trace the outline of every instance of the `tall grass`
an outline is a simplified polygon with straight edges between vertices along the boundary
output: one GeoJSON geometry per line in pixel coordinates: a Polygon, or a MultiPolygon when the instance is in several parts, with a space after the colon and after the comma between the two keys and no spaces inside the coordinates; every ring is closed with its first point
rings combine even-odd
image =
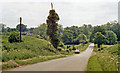
{"type": "Polygon", "coordinates": [[[33,37],[27,36],[23,36],[22,38],[24,42],[16,43],[9,43],[7,40],[7,36],[3,36],[2,41],[2,51],[3,49],[2,56],[3,56],[2,61],[5,62],[9,60],[14,60],[19,59],[17,60],[25,59],[37,56],[39,55],[40,56],[45,56],[59,54],[59,52],[57,52],[57,51],[51,44],[50,42],[49,44],[49,42],[42,39],[38,39],[33,37]]]}
{"type": "MultiPolygon", "coordinates": [[[[97,53],[94,57],[93,55],[89,60],[88,65],[88,71],[102,71],[100,70],[105,71],[118,71],[118,54],[119,50],[118,49],[118,45],[104,45],[102,46],[103,50],[100,51],[94,50],[98,52],[97,53]]],[[[97,49],[96,47],[95,49],[97,49]]],[[[98,49],[100,49],[99,47],[98,49]]]]}

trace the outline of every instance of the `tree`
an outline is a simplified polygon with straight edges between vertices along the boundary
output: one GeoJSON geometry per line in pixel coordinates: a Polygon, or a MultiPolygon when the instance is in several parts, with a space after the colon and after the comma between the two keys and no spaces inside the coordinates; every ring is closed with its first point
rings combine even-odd
{"type": "Polygon", "coordinates": [[[75,39],[75,43],[78,44],[83,43],[84,45],[87,41],[87,36],[85,34],[81,34],[75,39]]]}
{"type": "Polygon", "coordinates": [[[118,40],[116,41],[120,41],[120,24],[118,23],[114,23],[112,27],[112,31],[117,35],[118,40]]]}
{"type": "Polygon", "coordinates": [[[108,45],[112,45],[117,43],[117,35],[112,31],[106,31],[106,35],[105,35],[107,39],[108,42],[107,43],[108,45]]]}
{"type": "Polygon", "coordinates": [[[11,32],[12,31],[10,27],[7,27],[7,32],[11,32]]]}
{"type": "Polygon", "coordinates": [[[88,27],[85,23],[82,27],[83,31],[84,34],[87,35],[87,39],[89,36],[89,32],[88,27]]]}
{"type": "Polygon", "coordinates": [[[6,25],[2,23],[0,24],[0,28],[1,26],[0,31],[5,32],[5,27],[6,25]]]}
{"type": "Polygon", "coordinates": [[[72,31],[69,30],[65,30],[61,36],[61,38],[65,45],[66,44],[73,44],[73,36],[72,31]]]}
{"type": "Polygon", "coordinates": [[[72,35],[73,35],[73,39],[77,38],[77,37],[81,32],[79,27],[77,26],[70,26],[72,27],[67,27],[63,30],[66,31],[71,31],[72,35]]]}
{"type": "Polygon", "coordinates": [[[112,31],[116,34],[118,39],[116,40],[119,41],[120,41],[120,24],[116,21],[112,21],[110,22],[109,22],[105,24],[104,24],[102,28],[103,28],[107,31],[112,31]]]}
{"type": "MultiPolygon", "coordinates": [[[[27,30],[27,26],[23,24],[21,24],[21,32],[23,32],[27,30]]],[[[19,23],[16,27],[17,30],[20,31],[20,25],[19,23]]]]}
{"type": "Polygon", "coordinates": [[[90,42],[94,42],[93,41],[95,34],[95,33],[100,32],[101,32],[101,34],[105,35],[105,28],[104,30],[103,26],[95,26],[93,30],[91,35],[90,36],[90,42]]]}
{"type": "Polygon", "coordinates": [[[98,33],[95,33],[94,43],[99,45],[98,46],[100,49],[100,45],[104,44],[106,41],[106,37],[100,32],[96,32],[98,33]]]}
{"type": "Polygon", "coordinates": [[[47,24],[44,23],[42,24],[36,28],[35,28],[33,32],[35,33],[33,34],[39,35],[46,40],[49,39],[46,37],[48,37],[46,33],[48,32],[46,32],[47,30],[47,24]]]}
{"type": "Polygon", "coordinates": [[[11,32],[8,38],[8,41],[11,43],[15,42],[19,42],[20,40],[20,34],[18,32],[12,31],[14,32],[11,32]]]}
{"type": "Polygon", "coordinates": [[[49,11],[49,16],[48,16],[46,21],[47,23],[47,35],[49,36],[50,40],[50,41],[56,49],[59,44],[59,41],[60,43],[58,36],[59,38],[58,29],[58,23],[57,23],[59,19],[59,17],[57,13],[56,13],[54,9],[53,9],[49,11]]]}
{"type": "Polygon", "coordinates": [[[58,24],[58,32],[60,37],[62,33],[63,33],[64,29],[61,24],[58,24]]]}

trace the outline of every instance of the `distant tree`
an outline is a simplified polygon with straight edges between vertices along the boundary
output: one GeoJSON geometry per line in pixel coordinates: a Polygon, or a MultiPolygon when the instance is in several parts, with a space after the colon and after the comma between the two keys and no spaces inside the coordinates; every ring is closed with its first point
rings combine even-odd
{"type": "Polygon", "coordinates": [[[118,40],[116,41],[120,41],[120,24],[118,23],[113,23],[112,30],[117,36],[118,40]]]}
{"type": "Polygon", "coordinates": [[[8,41],[11,43],[15,42],[19,42],[20,40],[20,34],[18,32],[12,31],[14,32],[11,32],[8,38],[8,41]]]}
{"type": "Polygon", "coordinates": [[[106,37],[100,32],[96,32],[98,33],[95,33],[94,43],[99,45],[98,46],[100,49],[100,45],[104,44],[106,41],[106,37]]]}
{"type": "Polygon", "coordinates": [[[117,35],[112,31],[106,31],[106,35],[105,35],[107,39],[108,42],[107,43],[108,45],[112,45],[117,43],[117,35]]]}
{"type": "Polygon", "coordinates": [[[48,39],[48,37],[46,33],[48,32],[46,32],[47,30],[47,24],[44,23],[42,24],[36,28],[35,28],[33,32],[35,33],[33,34],[39,35],[46,40],[48,39]]]}
{"type": "Polygon", "coordinates": [[[92,27],[92,25],[90,24],[88,24],[88,28],[91,29],[92,27]]]}
{"type": "Polygon", "coordinates": [[[90,36],[90,42],[94,42],[93,41],[95,34],[95,33],[100,32],[101,32],[101,34],[105,35],[105,28],[102,27],[104,26],[95,26],[93,29],[92,34],[90,36]]]}
{"type": "Polygon", "coordinates": [[[71,31],[72,35],[73,35],[73,39],[77,38],[77,37],[81,32],[79,27],[77,26],[70,26],[72,27],[67,27],[63,30],[66,31],[71,31]]]}
{"type": "Polygon", "coordinates": [[[61,36],[61,38],[65,45],[66,44],[73,44],[73,36],[72,31],[69,30],[65,30],[61,36]]]}
{"type": "MultiPolygon", "coordinates": [[[[70,41],[66,42],[71,44],[78,44],[81,43],[78,41],[76,39],[80,34],[85,34],[87,36],[87,39],[89,39],[90,35],[91,34],[90,31],[92,31],[91,29],[92,29],[92,26],[90,24],[88,28],[88,25],[85,24],[82,27],[78,27],[78,26],[71,26],[71,27],[66,27],[66,28],[64,28],[64,30],[65,32],[63,32],[63,36],[62,37],[67,34],[64,34],[64,33],[66,33],[66,32],[72,35],[72,38],[71,39],[69,38],[70,41]],[[73,43],[71,42],[71,40],[73,40],[73,43]],[[70,31],[68,32],[68,31],[70,31]]],[[[62,38],[63,41],[65,42],[66,39],[64,39],[62,38]]],[[[66,44],[66,43],[65,43],[66,44]]]]}
{"type": "Polygon", "coordinates": [[[118,39],[116,40],[119,41],[120,41],[120,24],[116,21],[110,21],[112,22],[108,22],[101,27],[103,28],[107,31],[112,31],[116,34],[118,39]]]}
{"type": "Polygon", "coordinates": [[[62,25],[60,24],[58,24],[58,32],[60,37],[62,33],[63,33],[64,29],[62,25]]]}
{"type": "MultiPolygon", "coordinates": [[[[21,24],[21,31],[23,32],[27,30],[27,25],[21,24]]],[[[19,23],[16,27],[17,30],[20,31],[20,25],[19,23]]]]}
{"type": "Polygon", "coordinates": [[[77,44],[81,44],[79,43],[85,44],[87,41],[87,36],[84,34],[80,34],[75,40],[76,45],[77,44]]]}
{"type": "Polygon", "coordinates": [[[89,28],[91,28],[91,25],[88,29],[88,25],[85,24],[81,27],[83,31],[83,35],[84,34],[88,37],[86,38],[90,38],[90,33],[89,28]]]}
{"type": "Polygon", "coordinates": [[[7,27],[7,32],[11,32],[12,31],[10,27],[7,27]]]}
{"type": "Polygon", "coordinates": [[[11,31],[16,31],[17,32],[19,31],[15,28],[11,28],[10,27],[11,31]]]}
{"type": "Polygon", "coordinates": [[[57,48],[59,44],[60,41],[59,40],[58,28],[58,24],[57,21],[59,20],[59,16],[58,15],[55,11],[56,10],[51,9],[53,10],[50,10],[49,15],[47,18],[46,23],[47,21],[47,35],[49,36],[50,40],[50,41],[55,48],[57,48]]]}
{"type": "Polygon", "coordinates": [[[6,25],[2,23],[0,25],[0,31],[5,32],[6,29],[5,28],[6,25]]]}

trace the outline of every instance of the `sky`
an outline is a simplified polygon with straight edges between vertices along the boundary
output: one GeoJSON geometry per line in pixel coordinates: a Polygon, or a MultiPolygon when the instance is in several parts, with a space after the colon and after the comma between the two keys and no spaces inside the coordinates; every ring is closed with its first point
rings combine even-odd
{"type": "Polygon", "coordinates": [[[21,22],[26,25],[27,25],[28,28],[35,27],[36,27],[43,23],[46,23],[47,16],[49,15],[49,10],[51,9],[50,4],[50,2],[53,2],[54,6],[54,8],[58,14],[60,18],[59,22],[58,23],[62,25],[64,26],[62,27],[76,26],[82,26],[84,24],[90,24],[94,26],[97,25],[101,25],[111,21],[118,20],[118,4],[119,0],[1,0],[0,3],[0,23],[2,23],[6,24],[7,27],[15,28],[16,26],[19,22],[19,17],[22,17],[23,21],[21,22]]]}

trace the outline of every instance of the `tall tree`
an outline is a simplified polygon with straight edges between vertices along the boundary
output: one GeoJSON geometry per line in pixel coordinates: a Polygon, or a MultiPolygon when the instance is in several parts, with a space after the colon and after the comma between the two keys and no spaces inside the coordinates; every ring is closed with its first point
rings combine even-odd
{"type": "Polygon", "coordinates": [[[50,40],[50,41],[53,45],[56,49],[57,47],[58,46],[60,41],[59,42],[58,36],[59,38],[58,29],[58,23],[57,23],[59,19],[59,16],[58,15],[52,7],[52,10],[49,11],[49,16],[48,16],[46,21],[48,26],[47,27],[47,35],[49,36],[50,40]]]}

